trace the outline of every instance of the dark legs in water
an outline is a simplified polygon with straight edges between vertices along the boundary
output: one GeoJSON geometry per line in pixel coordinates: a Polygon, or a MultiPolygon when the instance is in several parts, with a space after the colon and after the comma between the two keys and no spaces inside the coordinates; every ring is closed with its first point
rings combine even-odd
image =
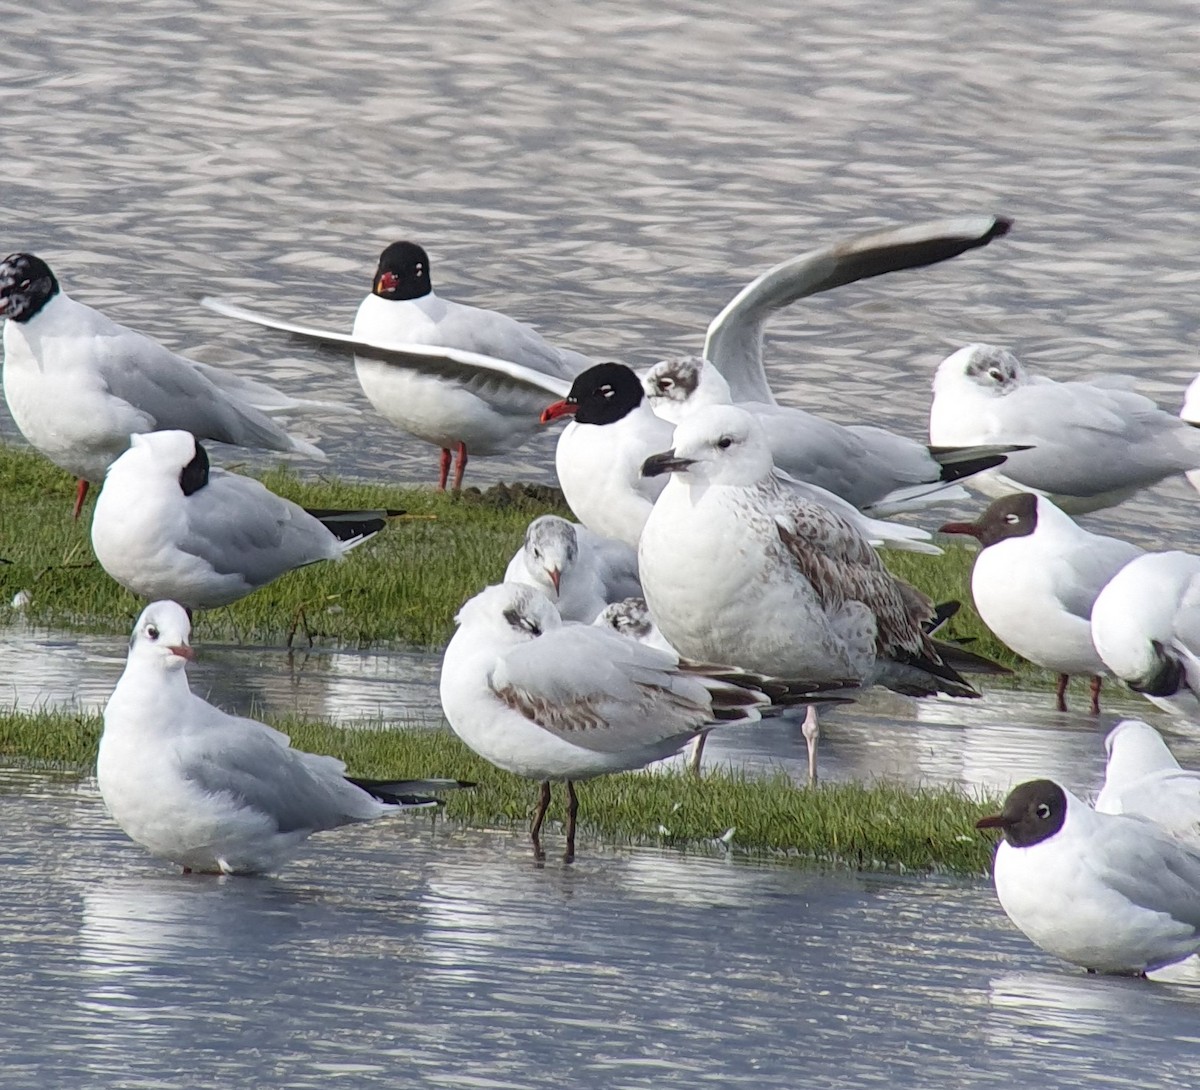
{"type": "MultiPolygon", "coordinates": [[[[460,491],[468,458],[465,443],[460,441],[454,449],[457,459],[452,489],[455,491],[460,491]]],[[[452,451],[444,447],[441,451],[440,462],[438,491],[445,491],[452,462],[452,451]]]]}
{"type": "MultiPolygon", "coordinates": [[[[551,798],[551,786],[549,780],[541,783],[538,801],[534,814],[530,835],[534,850],[535,858],[540,861],[546,857],[540,842],[540,833],[551,798]]],[[[573,783],[569,779],[566,783],[567,804],[566,847],[564,862],[573,862],[575,851],[576,821],[578,807],[578,800],[573,783]]]]}
{"type": "Polygon", "coordinates": [[[85,479],[80,478],[77,482],[76,498],[73,510],[73,518],[77,520],[80,516],[89,487],[89,482],[85,479]]]}
{"type": "MultiPolygon", "coordinates": [[[[1094,675],[1090,680],[1090,689],[1091,699],[1090,712],[1094,715],[1102,714],[1099,701],[1103,678],[1099,675],[1094,675]]],[[[1057,678],[1056,691],[1056,711],[1068,711],[1065,697],[1069,678],[1068,674],[1059,674],[1057,678]]]]}

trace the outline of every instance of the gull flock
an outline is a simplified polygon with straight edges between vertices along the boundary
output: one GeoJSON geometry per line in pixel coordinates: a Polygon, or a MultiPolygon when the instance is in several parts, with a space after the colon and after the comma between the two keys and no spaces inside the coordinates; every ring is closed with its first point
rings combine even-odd
{"type": "MultiPolygon", "coordinates": [[[[747,729],[766,716],[803,713],[811,782],[816,780],[821,711],[876,685],[919,698],[978,698],[969,676],[1000,668],[936,632],[958,603],[937,603],[887,570],[878,547],[940,553],[929,529],[891,519],[981,492],[995,500],[971,522],[945,522],[939,530],[978,539],[971,590],[983,622],[1013,651],[1056,674],[1060,710],[1071,674],[1092,679],[1091,711],[1099,713],[1102,678],[1112,676],[1183,719],[1200,717],[1200,555],[1150,551],[1081,528],[1071,516],[1106,508],[1173,475],[1200,481],[1200,389],[1189,388],[1181,416],[1164,410],[1119,378],[1064,382],[1032,373],[1002,346],[967,344],[936,368],[927,440],[778,404],[761,359],[769,316],[797,300],[861,279],[936,263],[988,244],[1011,228],[1003,217],[969,216],[855,237],[782,262],[746,286],[712,321],[698,353],[638,370],[553,346],[525,323],[435,294],[427,251],[406,240],[385,247],[349,334],[323,330],[208,297],[202,304],[218,314],[350,354],[362,392],[379,415],[438,451],[438,489],[461,488],[469,458],[506,454],[561,419],[554,469],[575,520],[536,518],[499,584],[479,589],[461,608],[441,666],[441,706],[454,733],[489,762],[540,785],[530,835],[537,855],[553,782],[567,790],[566,860],[574,856],[579,780],[641,767],[691,748],[694,770],[710,730],[747,729]]],[[[78,479],[74,517],[98,486],[90,534],[97,561],[114,580],[149,602],[134,626],[126,667],[106,707],[97,768],[99,789],[116,824],[151,853],[191,871],[244,874],[275,870],[313,833],[438,803],[444,792],[472,786],[459,780],[356,781],[335,758],[300,751],[271,726],[221,712],[188,689],[192,612],[232,603],[300,566],[336,560],[382,531],[397,511],[306,511],[251,479],[212,465],[205,441],[324,459],[318,447],[289,433],[276,418],[357,410],[295,397],[226,369],[193,362],[68,296],[43,258],[16,252],[0,263],[4,399],[28,444],[78,479]]],[[[1020,784],[980,827],[1001,832],[993,872],[998,898],[1013,922],[1044,950],[1093,971],[1144,974],[1200,952],[1200,773],[1181,769],[1154,727],[1130,719],[1108,734],[1106,781],[1093,807],[1049,779],[1020,784]]]]}

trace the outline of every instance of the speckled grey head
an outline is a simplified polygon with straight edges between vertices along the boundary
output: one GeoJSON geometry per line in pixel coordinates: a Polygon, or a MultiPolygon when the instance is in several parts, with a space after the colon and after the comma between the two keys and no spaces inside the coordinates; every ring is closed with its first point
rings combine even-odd
{"type": "Polygon", "coordinates": [[[644,386],[648,395],[652,400],[659,399],[685,403],[696,391],[700,385],[705,361],[699,355],[663,360],[655,364],[647,373],[644,379],[644,386]]]}
{"type": "Polygon", "coordinates": [[[985,548],[1010,538],[1028,536],[1036,531],[1038,520],[1038,497],[1031,493],[1018,493],[1002,497],[993,502],[975,522],[950,522],[940,527],[940,532],[970,535],[978,539],[985,548]]]}
{"type": "Polygon", "coordinates": [[[595,623],[610,627],[622,635],[643,642],[650,637],[654,628],[645,599],[638,597],[631,597],[618,602],[609,604],[597,617],[595,623]]]}
{"type": "Polygon", "coordinates": [[[1006,349],[994,345],[978,344],[972,346],[963,372],[966,377],[982,386],[993,388],[1000,393],[1007,393],[1021,384],[1024,378],[1023,368],[1015,356],[1006,349]]]}
{"type": "Polygon", "coordinates": [[[6,257],[0,264],[0,316],[16,322],[24,322],[33,318],[60,289],[57,280],[47,264],[35,255],[24,253],[14,253],[6,257]]]}
{"type": "Polygon", "coordinates": [[[1066,793],[1059,785],[1049,780],[1036,780],[1020,784],[1011,791],[1000,814],[981,819],[975,824],[979,829],[1000,828],[1005,840],[1015,848],[1028,848],[1056,835],[1062,828],[1066,818],[1068,803],[1066,793]]]}
{"type": "Polygon", "coordinates": [[[547,515],[533,520],[527,527],[523,546],[531,559],[541,562],[551,560],[560,570],[575,562],[578,554],[578,539],[575,527],[572,523],[557,516],[547,515]]]}

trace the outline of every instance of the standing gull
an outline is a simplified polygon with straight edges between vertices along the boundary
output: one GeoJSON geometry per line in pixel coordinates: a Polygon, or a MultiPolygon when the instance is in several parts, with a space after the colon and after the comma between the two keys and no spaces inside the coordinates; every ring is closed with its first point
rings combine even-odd
{"type": "MultiPolygon", "coordinates": [[[[639,567],[647,605],[663,636],[687,658],[728,663],[771,676],[856,679],[918,697],[943,692],[953,696],[978,697],[978,693],[947,663],[925,629],[936,618],[933,604],[925,595],[890,574],[864,536],[845,517],[828,507],[802,498],[776,475],[763,432],[753,417],[735,406],[711,406],[692,415],[675,430],[674,448],[646,459],[645,475],[671,475],[647,522],[639,545],[639,567]]],[[[810,780],[816,776],[816,733],[814,723],[808,725],[810,780]]]]}
{"type": "Polygon", "coordinates": [[[487,588],[466,603],[456,617],[458,629],[444,652],[440,685],[442,706],[451,728],[473,750],[502,769],[542,783],[530,835],[540,856],[540,831],[550,799],[550,781],[565,781],[568,801],[566,859],[574,856],[577,799],[573,783],[607,773],[639,768],[678,752],[691,740],[719,723],[754,722],[776,701],[797,702],[827,686],[754,677],[744,672],[685,664],[674,654],[638,643],[601,626],[564,623],[547,597],[532,586],[506,583],[487,588]]]}
{"type": "Polygon", "coordinates": [[[131,433],[183,428],[202,438],[247,447],[325,457],[317,447],[292,437],[270,419],[266,413],[327,406],[290,398],[269,386],[182,358],[149,338],[68,297],[45,262],[32,254],[15,252],[0,262],[0,316],[4,316],[4,396],[18,429],[41,454],[79,479],[75,511],[78,518],[89,484],[101,482],[109,465],[129,447],[131,433]]]}
{"type": "Polygon", "coordinates": [[[1182,960],[1200,950],[1200,855],[1145,819],[1098,813],[1053,781],[1039,780],[1018,785],[1009,795],[1000,814],[981,819],[976,827],[1001,829],[1003,836],[994,860],[994,883],[1000,903],[1014,924],[1036,944],[1057,957],[1097,972],[1139,974],[1182,960]]]}
{"type": "Polygon", "coordinates": [[[976,557],[971,576],[972,593],[979,616],[1000,641],[1026,659],[1057,674],[1056,708],[1066,712],[1065,692],[1072,673],[1091,676],[1092,714],[1098,714],[1102,675],[1108,672],[1092,641],[1091,608],[1103,588],[1121,568],[1144,552],[1134,544],[1084,531],[1047,498],[1024,492],[995,500],[977,521],[946,523],[940,532],[971,535],[984,546],[976,557]]]}
{"type": "Polygon", "coordinates": [[[186,871],[248,875],[274,870],[315,832],[374,819],[404,807],[437,805],[427,792],[465,785],[456,780],[370,781],[347,778],[341,760],[292,749],[288,736],[262,723],[224,713],[190,691],[184,667],[195,656],[189,644],[190,622],[184,609],[174,602],[158,601],[145,608],[135,625],[126,668],[107,704],[97,760],[97,779],[103,800],[121,830],[154,855],[180,865],[186,871]]]}
{"type": "Polygon", "coordinates": [[[322,560],[335,560],[382,529],[388,512],[320,512],[320,518],[270,491],[258,481],[210,467],[204,447],[187,431],[166,431],[132,436],[130,449],[111,465],[93,515],[91,536],[95,554],[106,573],[133,593],[147,599],[169,598],[191,609],[207,609],[232,603],[290,571],[322,560]]]}
{"type": "Polygon", "coordinates": [[[1097,382],[1061,382],[1029,374],[1012,353],[993,345],[971,344],[955,352],[940,364],[934,379],[929,436],[936,445],[1007,444],[1030,447],[1009,454],[1003,466],[972,477],[971,485],[993,496],[1031,490],[1047,496],[1071,515],[1098,510],[1121,502],[1143,488],[1200,466],[1200,433],[1147,398],[1126,388],[1097,382]]]}

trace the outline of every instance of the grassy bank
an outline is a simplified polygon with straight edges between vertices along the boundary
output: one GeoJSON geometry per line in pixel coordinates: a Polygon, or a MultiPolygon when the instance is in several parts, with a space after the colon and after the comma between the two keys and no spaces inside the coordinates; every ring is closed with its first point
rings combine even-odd
{"type": "MultiPolygon", "coordinates": [[[[992,855],[990,841],[974,829],[974,821],[997,806],[997,799],[977,801],[954,789],[913,789],[887,784],[831,784],[812,789],[796,787],[783,775],[757,779],[717,767],[698,779],[686,773],[626,773],[580,785],[581,850],[590,835],[608,842],[704,848],[732,828],[731,850],[759,855],[785,855],[860,868],[983,874],[992,855]]],[[[446,730],[345,728],[310,722],[276,721],[298,748],[335,754],[348,762],[351,773],[366,776],[451,776],[476,781],[475,789],[448,794],[445,817],[474,827],[520,827],[527,821],[536,789],[532,783],[491,767],[446,730]]],[[[0,756],[83,771],[92,770],[101,726],[100,717],[54,712],[28,714],[0,711],[0,756]]],[[[550,819],[562,818],[561,792],[556,788],[550,819]]],[[[555,850],[549,836],[546,850],[555,850]]]]}
{"type": "MultiPolygon", "coordinates": [[[[500,578],[530,519],[549,511],[567,515],[549,489],[494,488],[483,494],[468,489],[460,498],[422,489],[407,489],[320,477],[303,480],[284,469],[263,477],[270,488],[308,507],[399,507],[410,513],[339,563],[318,564],[286,576],[228,608],[198,614],[194,641],[281,642],[302,607],[310,629],[322,641],[347,644],[398,643],[437,648],[451,635],[453,614],[467,597],[500,578]]],[[[0,616],[0,624],[15,617],[10,601],[23,590],[31,597],[22,613],[32,623],[124,634],[144,604],[111,580],[96,563],[90,545],[90,503],[78,523],[69,517],[74,484],[67,475],[28,449],[0,445],[0,560],[0,616]]],[[[902,576],[939,600],[960,599],[966,605],[949,630],[953,636],[975,638],[975,650],[1011,664],[1014,658],[991,637],[970,608],[968,582],[973,553],[951,544],[943,557],[889,552],[887,562],[902,576]]]]}

